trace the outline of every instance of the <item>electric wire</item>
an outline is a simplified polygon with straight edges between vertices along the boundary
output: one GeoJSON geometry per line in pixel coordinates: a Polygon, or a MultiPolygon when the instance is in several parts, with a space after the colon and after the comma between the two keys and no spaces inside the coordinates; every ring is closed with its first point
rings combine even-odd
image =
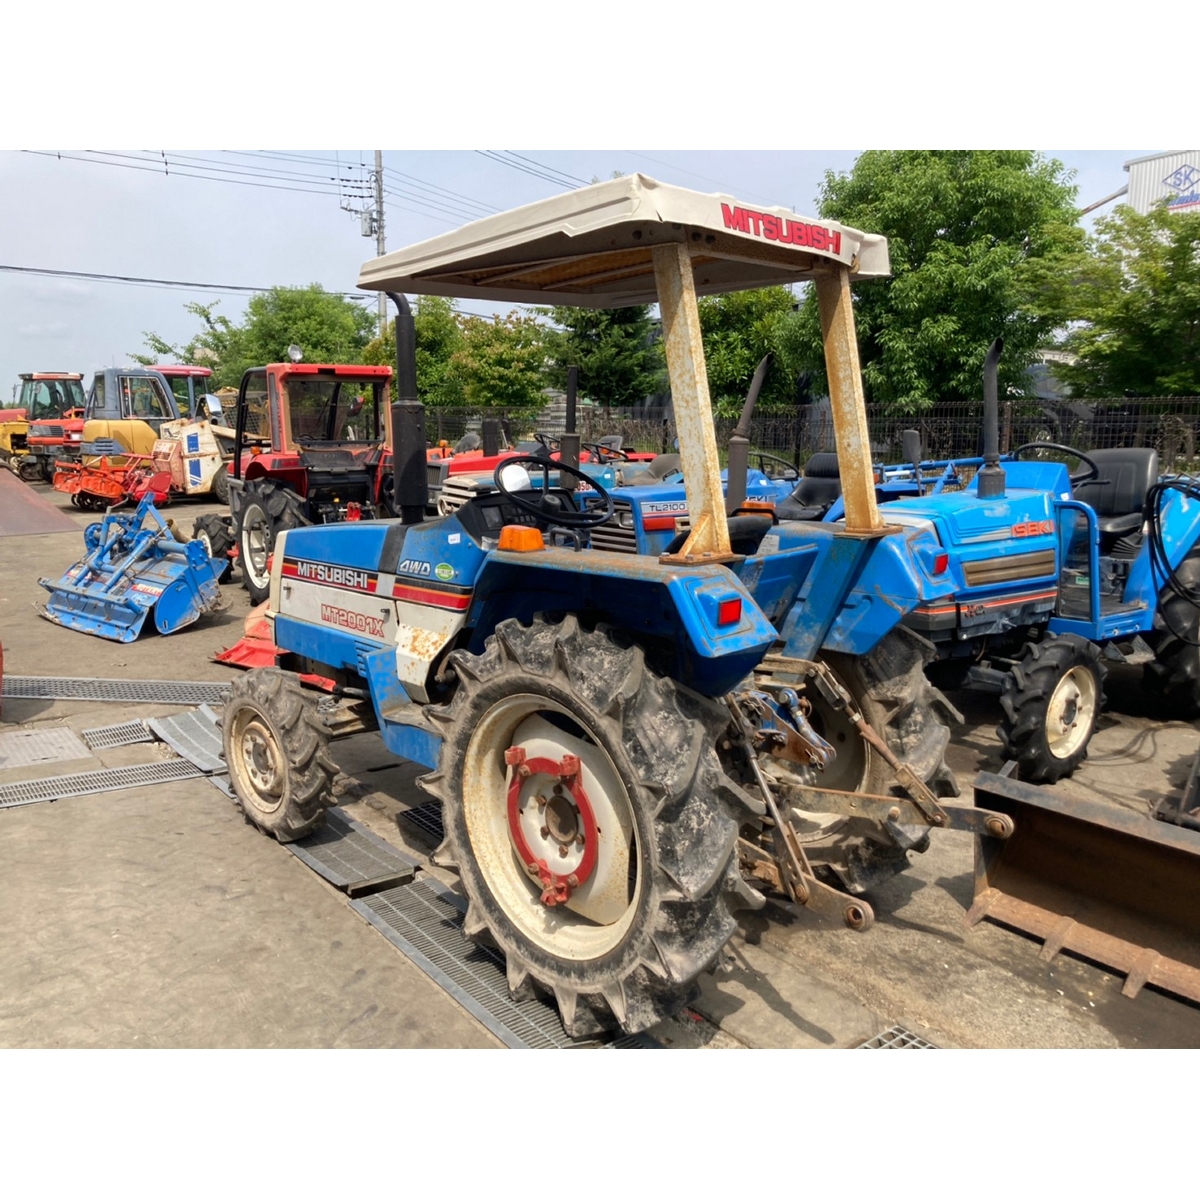
{"type": "Polygon", "coordinates": [[[553,175],[545,172],[555,169],[536,170],[505,158],[499,153],[491,151],[476,150],[481,156],[565,188],[573,190],[580,186],[586,186],[586,183],[571,176],[553,175]]]}

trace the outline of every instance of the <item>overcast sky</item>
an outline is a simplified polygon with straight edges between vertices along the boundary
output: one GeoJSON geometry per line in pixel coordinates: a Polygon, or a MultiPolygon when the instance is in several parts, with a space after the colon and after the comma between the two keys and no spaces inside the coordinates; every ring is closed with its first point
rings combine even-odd
{"type": "MultiPolygon", "coordinates": [[[[327,289],[354,293],[359,266],[376,252],[374,239],[363,237],[360,218],[341,206],[358,207],[374,151],[289,150],[285,151],[0,151],[0,265],[249,287],[319,283],[327,289]]],[[[638,171],[667,182],[815,215],[818,186],[825,170],[849,171],[858,151],[805,152],[628,150],[384,151],[387,248],[392,250],[446,231],[475,217],[559,193],[577,182],[638,171]]],[[[245,310],[246,294],[39,276],[0,270],[0,393],[7,400],[19,372],[57,369],[90,373],[102,366],[126,363],[133,352],[145,352],[144,333],[150,329],[174,344],[186,343],[200,324],[184,307],[189,301],[218,302],[218,311],[238,320],[245,310]]],[[[1124,184],[1123,162],[1152,150],[1078,151],[1046,151],[1076,171],[1081,206],[1098,200],[1124,184]]],[[[463,310],[491,312],[486,301],[463,301],[463,310]]]]}

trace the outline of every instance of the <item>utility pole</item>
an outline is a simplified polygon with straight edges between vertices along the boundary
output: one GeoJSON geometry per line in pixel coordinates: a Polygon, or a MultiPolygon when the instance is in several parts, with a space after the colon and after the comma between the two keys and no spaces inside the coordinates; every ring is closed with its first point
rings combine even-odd
{"type": "MultiPolygon", "coordinates": [[[[375,228],[377,243],[377,253],[381,258],[385,253],[385,232],[383,190],[383,171],[382,150],[375,150],[375,228]]],[[[382,340],[386,332],[387,314],[385,293],[380,291],[378,295],[378,309],[379,335],[382,340]]]]}

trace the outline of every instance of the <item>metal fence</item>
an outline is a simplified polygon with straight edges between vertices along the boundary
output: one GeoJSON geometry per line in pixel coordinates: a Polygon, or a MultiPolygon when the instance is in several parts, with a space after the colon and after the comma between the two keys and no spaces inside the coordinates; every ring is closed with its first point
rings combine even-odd
{"type": "MultiPolygon", "coordinates": [[[[1001,401],[999,446],[1004,453],[1030,441],[1050,441],[1085,451],[1122,446],[1152,447],[1158,450],[1162,471],[1189,471],[1200,468],[1200,397],[1076,400],[1061,402],[1022,399],[1001,401]]],[[[878,405],[866,406],[872,454],[879,461],[901,461],[901,431],[915,428],[921,435],[925,459],[971,457],[982,453],[982,401],[938,404],[918,415],[895,414],[878,405]]],[[[832,418],[828,400],[801,407],[795,415],[755,417],[751,424],[750,438],[753,449],[802,465],[814,452],[834,450],[832,418]]],[[[677,432],[672,409],[626,409],[580,405],[577,426],[584,442],[594,442],[603,436],[621,435],[625,448],[665,453],[672,449],[677,432]]],[[[468,432],[478,431],[485,415],[503,419],[513,440],[526,440],[536,430],[556,437],[565,428],[565,406],[557,401],[539,411],[494,409],[430,408],[425,413],[428,440],[453,444],[468,432]]],[[[736,418],[715,418],[717,441],[722,454],[737,423],[736,418]]]]}

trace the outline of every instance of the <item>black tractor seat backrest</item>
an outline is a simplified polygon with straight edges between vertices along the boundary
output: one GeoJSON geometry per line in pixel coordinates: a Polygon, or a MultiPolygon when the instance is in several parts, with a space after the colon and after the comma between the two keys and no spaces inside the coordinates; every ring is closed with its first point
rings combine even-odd
{"type": "Polygon", "coordinates": [[[829,507],[842,493],[837,455],[833,453],[823,452],[812,455],[805,465],[803,476],[789,499],[802,508],[829,507]]]}
{"type": "Polygon", "coordinates": [[[1148,490],[1156,482],[1158,475],[1158,454],[1154,448],[1117,448],[1088,452],[1099,470],[1098,477],[1073,487],[1074,498],[1089,505],[1100,518],[1126,516],[1141,513],[1144,507],[1148,490]]]}

